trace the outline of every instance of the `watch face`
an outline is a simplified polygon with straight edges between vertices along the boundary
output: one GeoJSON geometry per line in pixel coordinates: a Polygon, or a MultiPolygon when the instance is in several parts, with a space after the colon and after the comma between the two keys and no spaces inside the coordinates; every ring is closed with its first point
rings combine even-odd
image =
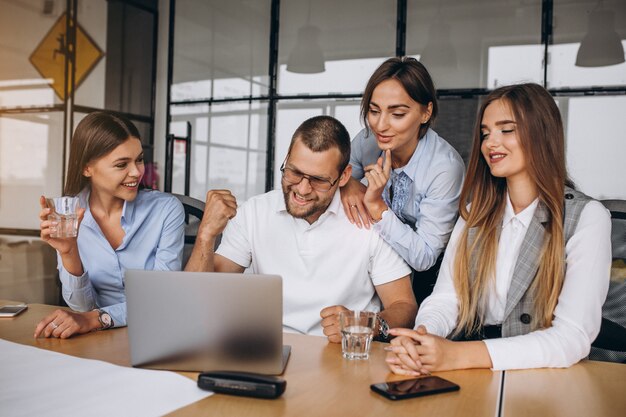
{"type": "Polygon", "coordinates": [[[111,316],[108,313],[104,312],[101,311],[99,317],[100,321],[103,326],[103,328],[107,328],[111,326],[112,322],[111,316]]]}

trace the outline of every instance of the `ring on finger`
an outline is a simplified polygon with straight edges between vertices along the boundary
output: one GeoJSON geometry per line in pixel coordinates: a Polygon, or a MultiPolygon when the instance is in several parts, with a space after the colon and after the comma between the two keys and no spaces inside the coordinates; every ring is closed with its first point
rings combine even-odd
{"type": "Polygon", "coordinates": [[[350,208],[355,208],[358,206],[356,204],[352,204],[351,203],[350,208]]]}
{"type": "Polygon", "coordinates": [[[54,322],[49,323],[52,325],[53,329],[56,329],[60,326],[58,325],[53,321],[54,322]]]}

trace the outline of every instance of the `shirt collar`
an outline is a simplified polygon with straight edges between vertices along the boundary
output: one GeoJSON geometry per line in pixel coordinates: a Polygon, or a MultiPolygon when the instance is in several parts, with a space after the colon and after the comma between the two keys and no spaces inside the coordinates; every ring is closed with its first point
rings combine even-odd
{"type": "Polygon", "coordinates": [[[433,135],[436,133],[431,129],[429,128],[424,136],[419,140],[416,148],[408,162],[405,166],[394,171],[398,174],[404,172],[414,183],[416,178],[420,160],[428,151],[428,149],[433,141],[433,135]]]}
{"type": "Polygon", "coordinates": [[[506,198],[506,204],[502,222],[503,227],[514,219],[516,219],[523,224],[526,229],[529,226],[539,202],[538,197],[527,207],[519,213],[515,214],[508,192],[507,191],[506,198]]]}
{"type": "Polygon", "coordinates": [[[276,199],[276,202],[275,209],[277,213],[284,212],[288,211],[287,210],[285,201],[284,194],[281,190],[276,190],[279,194],[279,198],[276,199]]]}
{"type": "MultiPolygon", "coordinates": [[[[121,219],[122,226],[133,223],[135,208],[137,197],[134,201],[125,201],[123,207],[121,219]]],[[[86,209],[85,215],[85,219],[89,218],[93,219],[89,206],[90,188],[91,187],[87,186],[77,195],[79,197],[80,205],[81,207],[86,209]]]]}
{"type": "MultiPolygon", "coordinates": [[[[320,217],[324,216],[329,213],[337,214],[341,207],[341,201],[339,188],[337,188],[334,193],[333,198],[329,206],[326,210],[320,217]]],[[[285,203],[284,194],[281,189],[280,194],[280,198],[277,199],[275,208],[276,212],[287,212],[287,208],[285,203]]]]}
{"type": "Polygon", "coordinates": [[[329,206],[324,214],[327,213],[337,214],[339,210],[341,210],[342,205],[341,204],[340,192],[339,187],[335,190],[335,192],[333,198],[329,206]]]}
{"type": "Polygon", "coordinates": [[[124,204],[122,213],[121,218],[121,222],[123,226],[127,224],[132,224],[134,217],[134,215],[137,197],[134,200],[130,201],[124,201],[124,204]]]}

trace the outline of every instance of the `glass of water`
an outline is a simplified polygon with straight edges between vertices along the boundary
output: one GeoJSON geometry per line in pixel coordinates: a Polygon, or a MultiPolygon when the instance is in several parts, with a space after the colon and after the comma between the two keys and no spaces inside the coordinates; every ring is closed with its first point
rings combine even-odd
{"type": "Polygon", "coordinates": [[[58,197],[56,198],[50,198],[46,199],[48,207],[51,209],[48,219],[51,223],[50,227],[51,231],[50,237],[55,238],[61,238],[76,237],[77,235],[78,224],[77,217],[77,210],[79,207],[79,197],[58,197]]]}
{"type": "Polygon", "coordinates": [[[351,359],[368,359],[371,342],[373,337],[376,320],[376,313],[365,311],[345,311],[340,313],[340,325],[342,336],[342,354],[344,358],[351,359]]]}

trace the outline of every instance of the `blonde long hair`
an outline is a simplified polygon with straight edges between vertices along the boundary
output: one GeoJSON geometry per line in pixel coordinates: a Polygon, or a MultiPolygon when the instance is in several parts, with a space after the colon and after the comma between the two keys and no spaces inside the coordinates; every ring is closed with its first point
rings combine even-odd
{"type": "Polygon", "coordinates": [[[553,315],[563,283],[565,264],[564,258],[563,207],[565,185],[572,185],[566,170],[563,126],[559,111],[553,98],[544,88],[536,84],[520,84],[498,88],[488,95],[480,108],[474,130],[473,145],[466,178],[460,195],[460,215],[466,222],[457,251],[454,267],[454,283],[459,302],[459,317],[455,334],[473,334],[483,323],[489,291],[493,287],[500,229],[506,201],[507,184],[506,179],[492,176],[488,166],[481,153],[481,124],[486,107],[494,101],[502,100],[510,107],[517,125],[517,136],[526,161],[528,174],[536,186],[539,201],[547,210],[548,218],[538,271],[530,288],[534,294],[535,306],[531,325],[533,329],[551,327],[553,315]],[[476,228],[473,243],[468,247],[469,228],[476,228]],[[470,277],[470,271],[475,271],[475,275],[470,277]]]}

